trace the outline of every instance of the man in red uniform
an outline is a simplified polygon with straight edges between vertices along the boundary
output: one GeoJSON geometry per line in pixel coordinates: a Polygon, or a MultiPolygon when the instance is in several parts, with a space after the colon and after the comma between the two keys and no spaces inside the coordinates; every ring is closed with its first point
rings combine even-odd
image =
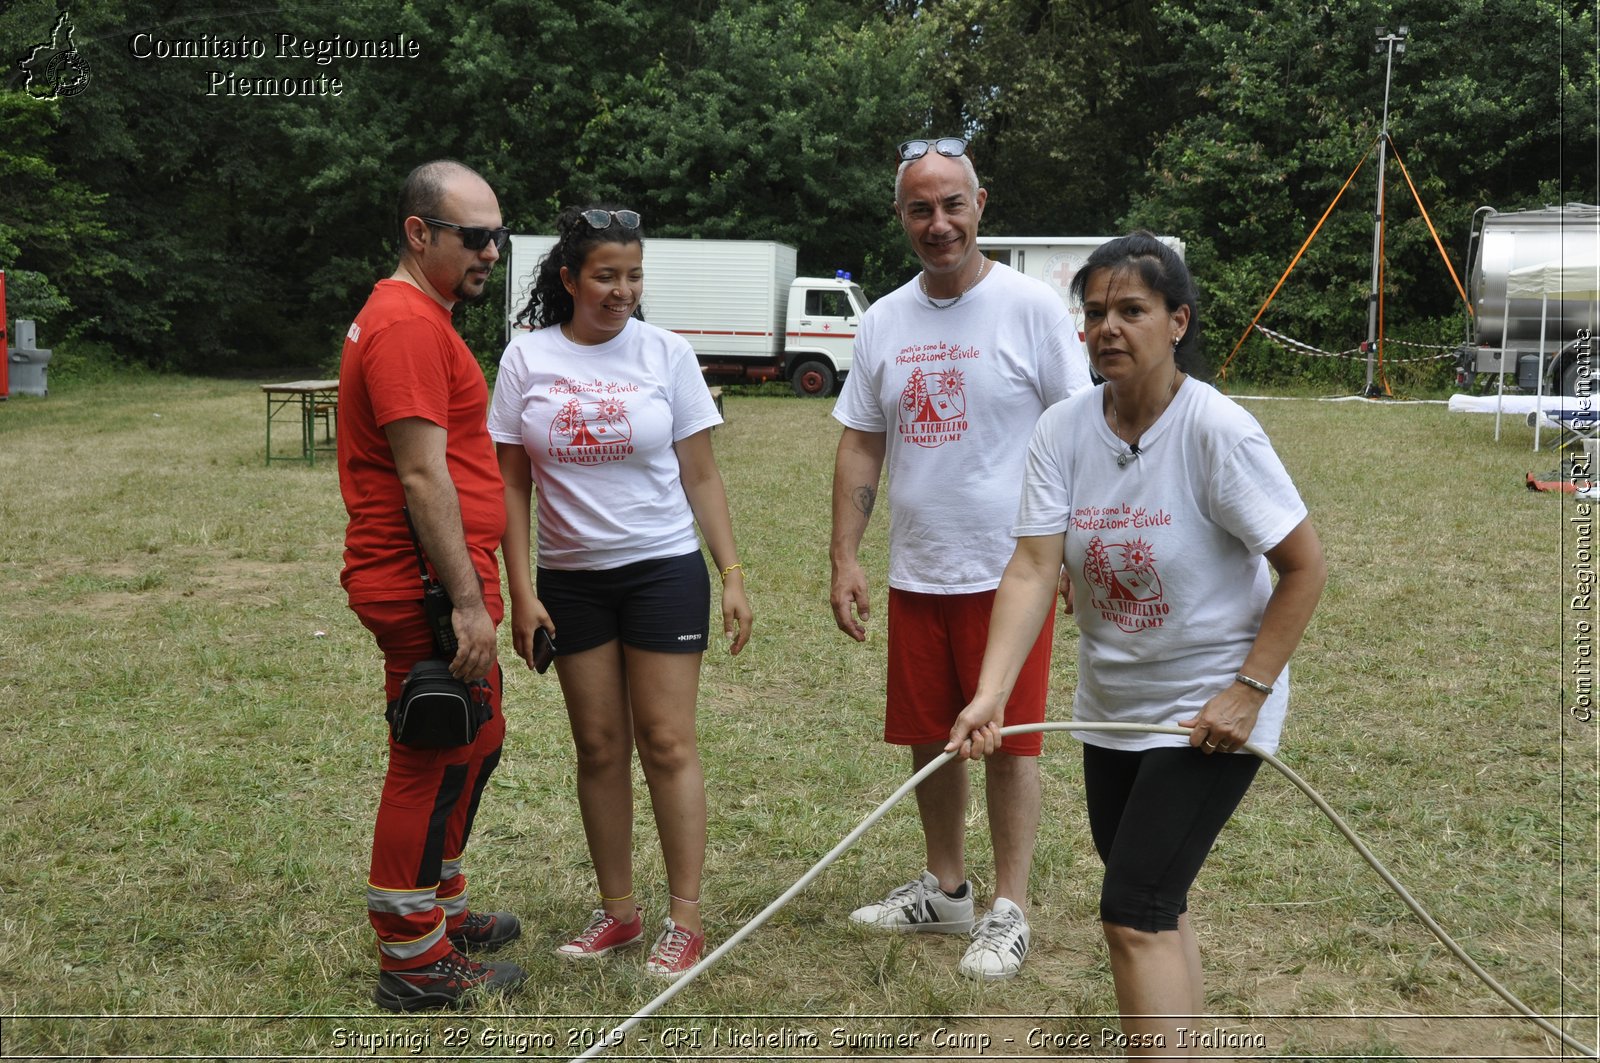
{"type": "Polygon", "coordinates": [[[460,860],[487,780],[498,762],[505,731],[495,636],[502,612],[496,557],[505,521],[502,481],[486,424],[488,390],[481,369],[451,323],[455,303],[479,298],[507,237],[494,192],[479,175],[459,163],[443,159],[417,167],[402,186],[398,214],[401,254],[395,274],[378,282],[348,332],[342,353],[338,450],[341,490],[349,517],[342,577],[351,607],[374,636],[385,658],[386,697],[395,700],[412,665],[435,654],[423,610],[417,562],[404,511],[407,507],[431,569],[450,596],[458,648],[450,669],[461,680],[487,679],[493,713],[468,746],[420,750],[389,741],[390,757],[376,822],[366,902],[379,943],[380,975],[373,999],[386,1010],[407,1011],[457,1005],[470,990],[515,988],[526,976],[515,964],[475,962],[463,953],[495,950],[520,936],[520,924],[510,913],[472,913],[460,860]]]}

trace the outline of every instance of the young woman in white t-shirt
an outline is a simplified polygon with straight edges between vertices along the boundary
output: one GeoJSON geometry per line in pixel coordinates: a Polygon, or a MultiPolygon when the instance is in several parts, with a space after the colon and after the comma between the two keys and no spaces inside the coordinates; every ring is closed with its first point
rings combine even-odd
{"type": "Polygon", "coordinates": [[[1246,741],[1275,750],[1287,703],[1288,665],[1327,579],[1321,547],[1294,486],[1254,418],[1182,368],[1195,346],[1199,322],[1193,282],[1180,257],[1146,232],[1102,244],[1075,277],[1072,293],[1082,301],[1090,363],[1105,382],[1051,407],[1035,428],[1016,526],[1017,545],[997,593],[977,694],[952,729],[949,749],[976,759],[996,750],[1005,701],[1066,568],[1079,630],[1079,671],[1074,720],[1183,726],[1187,735],[1083,731],[1085,793],[1093,839],[1106,869],[1099,903],[1129,1054],[1181,1058],[1184,1030],[1205,1012],[1199,952],[1188,912],[1188,889],[1260,765],[1256,757],[1238,751],[1246,741]]]}
{"type": "Polygon", "coordinates": [[[589,960],[644,941],[643,908],[635,901],[632,871],[632,749],[637,745],[658,827],[668,879],[669,911],[645,965],[650,973],[675,978],[693,966],[704,950],[700,887],[706,842],[705,784],[696,745],[695,716],[700,664],[708,641],[709,579],[695,532],[697,525],[722,579],[721,616],[731,653],[740,653],[751,633],[752,615],[744,590],[722,478],[713,457],[710,429],[721,421],[688,343],[635,317],[643,289],[640,216],[632,210],[595,207],[562,212],[555,245],[541,263],[529,303],[519,320],[535,330],[512,341],[502,358],[489,420],[505,484],[507,527],[503,542],[515,651],[532,665],[539,627],[557,642],[555,663],[576,747],[579,803],[601,902],[588,926],[557,950],[566,959],[589,960]],[[538,589],[530,569],[530,510],[537,487],[538,589]]]}

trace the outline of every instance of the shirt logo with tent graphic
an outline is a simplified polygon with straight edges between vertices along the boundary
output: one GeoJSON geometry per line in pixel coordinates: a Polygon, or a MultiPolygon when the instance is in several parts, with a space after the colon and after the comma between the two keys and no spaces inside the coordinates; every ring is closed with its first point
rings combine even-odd
{"type": "Polygon", "coordinates": [[[929,449],[960,439],[968,427],[964,375],[957,369],[947,369],[925,375],[921,368],[915,368],[901,394],[899,430],[903,440],[929,449]]]}
{"type": "Polygon", "coordinates": [[[1088,545],[1083,570],[1085,579],[1094,589],[1091,593],[1091,605],[1106,620],[1131,633],[1162,626],[1169,609],[1163,598],[1162,583],[1156,570],[1153,546],[1142,538],[1107,545],[1096,535],[1088,545]]]}
{"type": "Polygon", "coordinates": [[[611,398],[585,402],[572,398],[563,405],[552,421],[549,435],[551,456],[565,464],[593,465],[623,460],[633,453],[631,425],[627,417],[626,406],[622,400],[611,398]]]}

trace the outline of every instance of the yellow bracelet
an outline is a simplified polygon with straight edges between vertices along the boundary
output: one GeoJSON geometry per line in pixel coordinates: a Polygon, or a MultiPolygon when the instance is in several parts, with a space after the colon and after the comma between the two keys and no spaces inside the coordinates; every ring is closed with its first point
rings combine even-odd
{"type": "Polygon", "coordinates": [[[735,570],[742,570],[742,563],[737,562],[721,570],[721,578],[724,583],[728,575],[735,570]]]}

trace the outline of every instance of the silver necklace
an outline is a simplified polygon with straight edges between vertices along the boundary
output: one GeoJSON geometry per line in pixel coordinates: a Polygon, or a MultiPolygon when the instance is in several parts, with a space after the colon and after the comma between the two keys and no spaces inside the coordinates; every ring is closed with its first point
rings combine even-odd
{"type": "MultiPolygon", "coordinates": [[[[1117,464],[1119,468],[1124,468],[1133,461],[1138,459],[1142,453],[1137,439],[1128,444],[1129,448],[1127,452],[1118,455],[1117,464]]],[[[1164,414],[1175,396],[1178,383],[1178,369],[1175,365],[1167,399],[1161,410],[1151,421],[1151,426],[1164,414]]],[[[1121,441],[1121,432],[1114,394],[1110,398],[1111,413],[1114,432],[1121,441]]]]}
{"type": "Polygon", "coordinates": [[[989,259],[985,257],[980,260],[980,267],[972,281],[955,297],[946,303],[940,303],[929,293],[926,281],[926,272],[919,274],[919,284],[922,292],[932,306],[937,309],[948,309],[959,303],[964,296],[973,289],[986,272],[989,259]]]}

